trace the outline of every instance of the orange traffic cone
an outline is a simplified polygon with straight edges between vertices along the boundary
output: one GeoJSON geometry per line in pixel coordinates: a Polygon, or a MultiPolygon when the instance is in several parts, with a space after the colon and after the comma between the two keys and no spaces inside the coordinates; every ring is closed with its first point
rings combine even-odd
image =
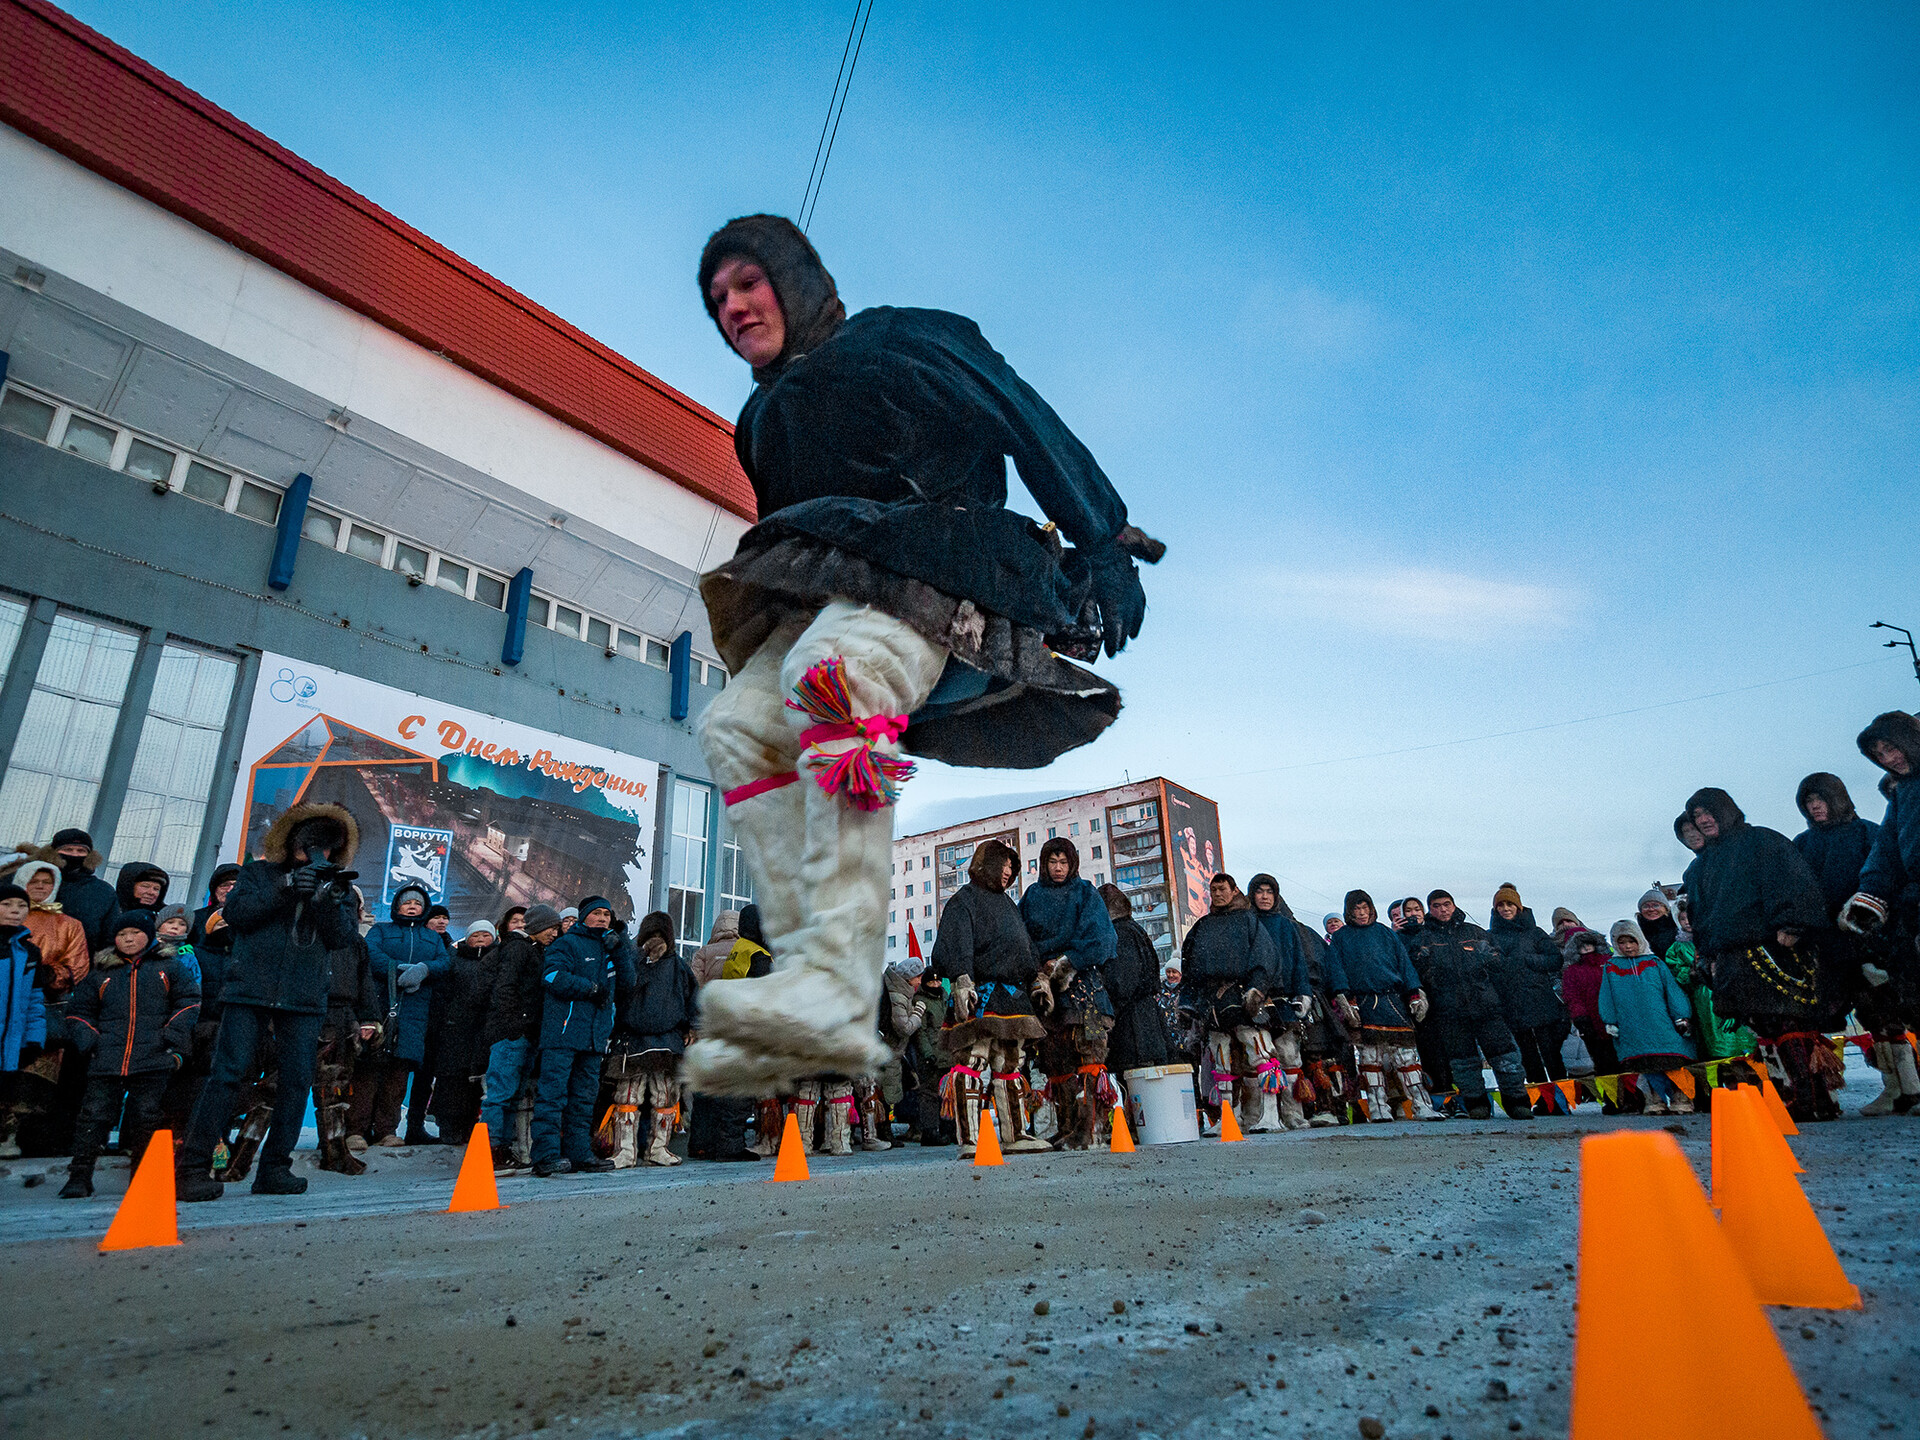
{"type": "Polygon", "coordinates": [[[447,1212],[458,1213],[494,1210],[504,1208],[498,1197],[488,1128],[484,1121],[474,1124],[447,1212]]]}
{"type": "Polygon", "coordinates": [[[1126,1117],[1124,1106],[1117,1104],[1113,1108],[1110,1148],[1110,1153],[1135,1153],[1136,1149],[1126,1117]]]}
{"type": "Polygon", "coordinates": [[[1766,1112],[1763,1099],[1756,1087],[1738,1087],[1729,1089],[1716,1089],[1711,1092],[1711,1190],[1714,1206],[1720,1205],[1722,1192],[1722,1158],[1731,1128],[1730,1116],[1735,1106],[1752,1106],[1764,1118],[1781,1162],[1791,1174],[1804,1173],[1804,1169],[1766,1112]]]}
{"type": "Polygon", "coordinates": [[[1229,1143],[1242,1141],[1244,1137],[1238,1123],[1230,1100],[1221,1106],[1220,1142],[1229,1143]]]}
{"type": "Polygon", "coordinates": [[[1775,1134],[1759,1100],[1743,1088],[1715,1114],[1715,1149],[1721,1153],[1714,1200],[1721,1210],[1721,1230],[1749,1276],[1754,1291],[1762,1304],[1851,1309],[1861,1307],[1858,1289],[1849,1282],[1802,1189],[1780,1156],[1786,1142],[1775,1134]]]}
{"type": "Polygon", "coordinates": [[[796,1113],[789,1111],[786,1116],[773,1174],[771,1178],[772,1182],[804,1181],[811,1178],[796,1113]]]}
{"type": "Polygon", "coordinates": [[[979,1129],[973,1163],[974,1167],[990,1167],[1003,1165],[1004,1161],[991,1109],[983,1105],[980,1112],[979,1129]]]}
{"type": "Polygon", "coordinates": [[[1778,1094],[1765,1061],[1755,1057],[1748,1062],[1758,1076],[1765,1106],[1783,1136],[1798,1135],[1797,1126],[1778,1094]]]}
{"type": "Polygon", "coordinates": [[[170,1130],[155,1131],[126,1193],[98,1248],[102,1252],[145,1248],[178,1246],[173,1138],[170,1130]]]}
{"type": "Polygon", "coordinates": [[[1570,1440],[1680,1440],[1718,1434],[1764,1434],[1777,1440],[1818,1440],[1821,1432],[1744,1270],[1720,1230],[1682,1153],[1669,1134],[1621,1131],[1583,1141],[1576,1335],[1574,1345],[1570,1440]],[[1648,1350],[1621,1342],[1663,1316],[1698,1313],[1701,1295],[1715,1296],[1713,1322],[1692,1329],[1688,1346],[1648,1350]]]}

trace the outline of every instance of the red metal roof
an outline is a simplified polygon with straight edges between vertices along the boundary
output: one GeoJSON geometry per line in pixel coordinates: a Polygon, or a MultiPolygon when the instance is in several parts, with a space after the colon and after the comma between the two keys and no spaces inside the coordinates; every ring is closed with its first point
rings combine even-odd
{"type": "Polygon", "coordinates": [[[125,50],[43,0],[0,0],[0,120],[334,299],[749,520],[755,518],[755,498],[732,449],[732,427],[726,421],[125,50]]]}

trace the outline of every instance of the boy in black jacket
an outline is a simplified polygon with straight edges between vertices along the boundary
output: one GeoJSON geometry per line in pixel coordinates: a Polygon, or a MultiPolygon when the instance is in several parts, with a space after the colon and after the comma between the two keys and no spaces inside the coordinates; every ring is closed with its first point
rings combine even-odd
{"type": "Polygon", "coordinates": [[[258,1075],[258,1051],[270,1034],[277,1047],[279,1068],[271,1123],[252,1188],[255,1194],[299,1194],[307,1188],[306,1179],[292,1175],[291,1158],[313,1082],[320,1029],[328,1008],[332,952],[349,948],[358,935],[349,874],[327,868],[349,865],[358,840],[358,827],[349,812],[339,805],[303,803],[290,808],[268,830],[258,858],[245,864],[221,911],[235,938],[222,992],[222,1014],[210,1077],[195,1107],[180,1158],[175,1194],[180,1201],[218,1200],[224,1187],[210,1175],[213,1152],[235,1110],[241,1086],[258,1075]]]}
{"type": "Polygon", "coordinates": [[[151,911],[133,910],[114,920],[113,947],[95,956],[88,976],[73,989],[67,1013],[70,1035],[78,1051],[91,1057],[86,1091],[76,1130],[68,1180],[60,1198],[89,1198],[93,1192],[93,1171],[108,1131],[125,1103],[127,1118],[123,1146],[137,1167],[159,1120],[161,1097],[168,1081],[190,1052],[200,996],[197,979],[171,948],[157,945],[151,911]]]}

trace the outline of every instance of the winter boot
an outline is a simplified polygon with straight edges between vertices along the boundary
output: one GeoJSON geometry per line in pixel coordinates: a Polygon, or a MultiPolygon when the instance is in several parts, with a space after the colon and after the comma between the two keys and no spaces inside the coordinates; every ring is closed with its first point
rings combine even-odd
{"type": "Polygon", "coordinates": [[[1099,1077],[1090,1075],[1083,1078],[1084,1093],[1081,1102],[1081,1126],[1087,1142],[1087,1148],[1094,1150],[1107,1150],[1111,1140],[1112,1108],[1102,1096],[1099,1077]]]}
{"type": "MultiPolygon", "coordinates": [[[[1037,1136],[1033,1124],[1035,1107],[1030,1104],[1032,1090],[1022,1074],[1015,1072],[1003,1078],[997,1074],[994,1083],[994,1103],[996,1127],[1001,1123],[1003,1100],[1007,1119],[1003,1150],[1008,1153],[1050,1152],[1053,1148],[1052,1143],[1037,1136]]],[[[1071,1112],[1062,1118],[1064,1123],[1071,1123],[1071,1112]]]]}
{"type": "Polygon", "coordinates": [[[1243,1123],[1242,1128],[1245,1133],[1272,1133],[1282,1130],[1276,1096],[1266,1091],[1256,1082],[1250,1082],[1247,1087],[1250,1092],[1241,1106],[1236,1107],[1241,1117],[1250,1117],[1252,1123],[1243,1123]]]}
{"type": "Polygon", "coordinates": [[[1900,1078],[1901,1094],[1893,1106],[1895,1113],[1904,1115],[1920,1104],[1920,1067],[1916,1066],[1915,1052],[1910,1042],[1903,1039],[1896,1042],[1889,1042],[1896,1071],[1900,1078]]]}
{"type": "Polygon", "coordinates": [[[1295,1092],[1295,1087],[1299,1082],[1299,1071],[1282,1070],[1282,1087],[1275,1097],[1280,1118],[1285,1128],[1289,1130],[1308,1128],[1309,1122],[1302,1105],[1295,1092]]]}
{"type": "Polygon", "coordinates": [[[1408,1099],[1413,1118],[1422,1121],[1437,1121],[1445,1118],[1434,1106],[1417,1050],[1412,1047],[1399,1047],[1392,1055],[1397,1078],[1408,1099]]]}
{"type": "MultiPolygon", "coordinates": [[[[636,1079],[623,1079],[615,1083],[612,1116],[613,1150],[611,1158],[615,1169],[634,1168],[639,1162],[639,1135],[640,1123],[638,1098],[642,1082],[636,1079]]],[[[659,1129],[660,1111],[654,1110],[655,1132],[659,1129]]]]}
{"type": "Polygon", "coordinates": [[[257,1103],[249,1109],[242,1122],[239,1133],[229,1149],[226,1165],[216,1177],[224,1183],[238,1183],[248,1176],[260,1146],[270,1126],[271,1108],[257,1103]]]}
{"type": "Polygon", "coordinates": [[[1517,1093],[1502,1090],[1501,1095],[1502,1107],[1508,1118],[1518,1120],[1531,1120],[1535,1114],[1533,1104],[1529,1100],[1524,1090],[1517,1093]]]}
{"type": "Polygon", "coordinates": [[[537,1083],[523,1083],[515,1098],[510,1114],[511,1128],[511,1139],[508,1146],[518,1168],[530,1168],[532,1154],[531,1127],[537,1083]]]}
{"type": "Polygon", "coordinates": [[[1360,1079],[1365,1092],[1368,1117],[1373,1123],[1392,1123],[1395,1118],[1387,1089],[1385,1059],[1379,1046],[1357,1046],[1360,1079]]]}
{"type": "Polygon", "coordinates": [[[824,1102],[824,1142],[822,1149],[825,1154],[841,1156],[851,1155],[854,1108],[851,1083],[835,1082],[826,1087],[824,1102]]]}
{"type": "Polygon", "coordinates": [[[758,1101],[755,1114],[755,1142],[748,1148],[763,1158],[773,1157],[777,1152],[783,1131],[784,1119],[784,1108],[779,1097],[764,1097],[758,1101]]]}
{"type": "Polygon", "coordinates": [[[669,1149],[673,1127],[673,1111],[656,1107],[651,1112],[651,1124],[648,1144],[645,1154],[645,1163],[652,1166],[669,1167],[681,1164],[681,1158],[669,1149]]]}
{"type": "Polygon", "coordinates": [[[975,1155],[980,1129],[980,1116],[983,1100],[983,1081],[977,1074],[957,1070],[953,1072],[954,1088],[955,1123],[958,1145],[957,1158],[968,1159],[975,1155]]]}
{"type": "Polygon", "coordinates": [[[797,1119],[803,1154],[810,1155],[816,1153],[816,1122],[822,1088],[820,1082],[815,1080],[803,1080],[798,1083],[791,1105],[791,1112],[797,1119]]]}
{"type": "Polygon", "coordinates": [[[304,1193],[308,1187],[308,1179],[294,1175],[290,1166],[276,1166],[262,1165],[255,1177],[250,1192],[256,1195],[296,1195],[304,1193]]]}
{"type": "Polygon", "coordinates": [[[1484,1092],[1476,1096],[1462,1096],[1462,1105],[1467,1118],[1474,1120],[1486,1120],[1491,1118],[1492,1110],[1491,1101],[1484,1092]]]}
{"type": "Polygon", "coordinates": [[[64,1199],[91,1198],[94,1192],[93,1181],[93,1166],[74,1163],[69,1166],[69,1176],[58,1197],[64,1199]]]}
{"type": "Polygon", "coordinates": [[[525,1167],[519,1166],[512,1154],[510,1149],[504,1146],[497,1145],[492,1148],[492,1165],[496,1176],[510,1175],[525,1167]]]}
{"type": "MultiPolygon", "coordinates": [[[[860,1110],[860,1149],[870,1152],[885,1151],[894,1149],[892,1141],[881,1136],[882,1122],[887,1110],[886,1103],[876,1089],[866,1096],[860,1110]]],[[[887,1129],[892,1128],[888,1121],[887,1129]]]]}
{"type": "Polygon", "coordinates": [[[349,1176],[357,1176],[365,1172],[367,1165],[348,1150],[345,1135],[322,1136],[320,1147],[320,1168],[349,1176]]]}
{"type": "Polygon", "coordinates": [[[183,1203],[195,1203],[221,1199],[224,1192],[224,1186],[221,1181],[211,1178],[208,1167],[204,1163],[198,1168],[176,1163],[175,1190],[176,1200],[183,1203]]]}

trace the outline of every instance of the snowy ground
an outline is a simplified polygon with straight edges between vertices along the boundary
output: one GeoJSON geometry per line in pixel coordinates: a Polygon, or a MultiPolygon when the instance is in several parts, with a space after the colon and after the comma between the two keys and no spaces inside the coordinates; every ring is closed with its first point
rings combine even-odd
{"type": "MultiPolygon", "coordinates": [[[[1574,1119],[1369,1127],[1105,1155],[1014,1157],[1000,1171],[972,1171],[945,1149],[816,1161],[806,1185],[770,1186],[766,1163],[502,1184],[504,1212],[443,1215],[456,1157],[441,1149],[381,1154],[368,1178],[317,1176],[308,1196],[183,1207],[181,1248],[101,1257],[94,1250],[126,1175],[107,1169],[94,1202],[57,1202],[43,1162],[13,1162],[0,1182],[0,1279],[11,1302],[0,1362],[0,1408],[8,1433],[51,1437],[132,1433],[159,1425],[172,1435],[571,1436],[1214,1436],[1231,1433],[1353,1437],[1374,1417],[1390,1438],[1564,1434],[1573,1320],[1578,1138],[1621,1125],[1669,1128],[1704,1175],[1707,1119],[1606,1121],[1590,1108],[1574,1119]]],[[[1912,1222],[1920,1120],[1850,1117],[1794,1140],[1808,1192],[1866,1303],[1862,1312],[1773,1311],[1777,1330],[1832,1435],[1914,1434],[1920,1358],[1920,1235],[1912,1222]]],[[[1714,1323],[1718,1296],[1701,1295],[1698,1313],[1655,1317],[1619,1345],[1647,1364],[1685,1361],[1690,1335],[1714,1323]]],[[[1862,1080],[1842,1099],[1850,1113],[1876,1091],[1862,1080]]]]}

